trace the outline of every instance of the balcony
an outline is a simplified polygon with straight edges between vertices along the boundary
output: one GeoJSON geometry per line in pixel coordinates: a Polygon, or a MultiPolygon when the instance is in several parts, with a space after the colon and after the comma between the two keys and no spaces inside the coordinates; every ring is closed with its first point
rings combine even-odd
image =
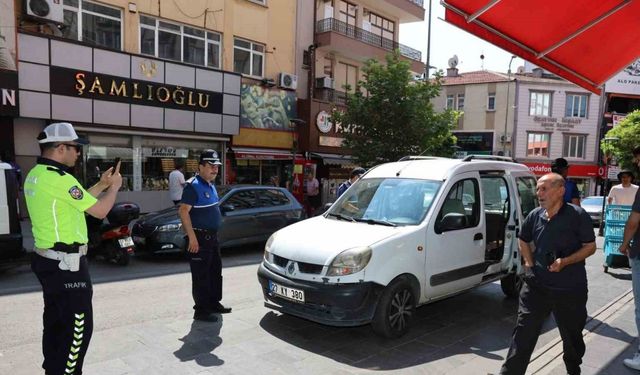
{"type": "Polygon", "coordinates": [[[400,51],[400,55],[407,59],[411,64],[411,70],[415,72],[422,72],[425,65],[421,62],[422,56],[420,51],[354,26],[333,18],[327,18],[316,22],[316,28],[317,40],[320,47],[326,47],[343,55],[363,62],[371,57],[383,62],[386,54],[397,49],[400,51]]]}
{"type": "Polygon", "coordinates": [[[372,9],[383,7],[386,13],[397,18],[400,23],[406,23],[424,21],[425,17],[424,0],[386,0],[383,2],[379,0],[357,0],[356,2],[372,9]]]}
{"type": "Polygon", "coordinates": [[[334,104],[342,106],[346,106],[347,96],[345,92],[329,88],[315,88],[313,98],[317,100],[334,103],[334,104]]]}

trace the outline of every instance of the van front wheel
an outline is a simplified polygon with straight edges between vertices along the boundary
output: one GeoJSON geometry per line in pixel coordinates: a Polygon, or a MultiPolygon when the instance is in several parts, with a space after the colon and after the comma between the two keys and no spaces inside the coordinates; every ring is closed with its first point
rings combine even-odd
{"type": "Polygon", "coordinates": [[[515,273],[511,273],[505,277],[500,280],[502,290],[505,295],[509,298],[515,298],[519,296],[520,290],[523,284],[523,280],[521,276],[520,276],[515,273]]]}
{"type": "Polygon", "coordinates": [[[372,327],[375,333],[386,338],[396,338],[402,336],[407,332],[414,315],[416,303],[416,297],[409,283],[402,279],[398,279],[385,288],[378,302],[372,323],[372,327]]]}

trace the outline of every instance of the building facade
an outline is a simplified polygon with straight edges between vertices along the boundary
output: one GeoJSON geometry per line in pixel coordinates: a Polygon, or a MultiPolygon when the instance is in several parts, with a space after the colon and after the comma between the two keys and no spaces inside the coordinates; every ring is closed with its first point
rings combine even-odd
{"type": "Polygon", "coordinates": [[[603,173],[598,164],[598,147],[600,115],[599,107],[600,97],[556,76],[544,74],[540,69],[535,69],[533,73],[517,74],[515,134],[514,141],[515,151],[514,156],[520,162],[528,166],[537,176],[551,172],[551,163],[555,158],[564,157],[570,164],[569,177],[577,183],[582,196],[594,195],[598,176],[603,173]]]}
{"type": "MultiPolygon", "coordinates": [[[[3,127],[11,130],[10,150],[24,171],[34,166],[39,151],[34,138],[47,124],[56,121],[69,121],[92,142],[84,151],[76,173],[85,184],[91,184],[117,157],[121,157],[124,183],[118,199],[138,202],[145,213],[171,205],[167,191],[167,177],[178,161],[184,164],[187,177],[196,172],[199,152],[207,148],[217,149],[226,161],[219,182],[265,182],[253,176],[261,174],[261,162],[255,163],[258,152],[232,152],[235,145],[268,150],[274,148],[290,149],[292,140],[288,119],[295,117],[296,101],[294,87],[273,83],[280,72],[294,72],[295,2],[262,0],[212,0],[205,4],[189,1],[165,1],[151,2],[65,0],[61,2],[48,1],[51,13],[34,15],[30,3],[17,2],[15,17],[20,25],[16,38],[15,59],[18,70],[18,90],[14,114],[2,118],[3,127]]],[[[1,0],[9,5],[14,0],[1,0]]]]}
{"type": "Polygon", "coordinates": [[[358,82],[363,78],[362,67],[367,59],[385,60],[385,56],[395,50],[399,50],[402,57],[411,64],[411,70],[421,75],[425,70],[420,51],[399,43],[399,25],[403,23],[424,21],[425,13],[422,0],[314,0],[315,7],[302,6],[310,1],[298,0],[297,35],[296,46],[297,74],[303,84],[298,85],[298,113],[304,123],[296,128],[299,138],[299,147],[307,152],[309,168],[315,172],[323,187],[323,201],[333,201],[339,183],[348,178],[349,173],[355,165],[348,151],[342,147],[343,137],[340,127],[330,121],[332,111],[345,105],[347,92],[355,90],[358,82]]]}
{"type": "Polygon", "coordinates": [[[442,89],[440,95],[433,100],[434,109],[442,111],[448,109],[456,110],[461,112],[457,127],[452,131],[457,138],[457,152],[460,157],[473,154],[496,155],[512,156],[512,138],[515,114],[513,109],[516,94],[514,77],[508,74],[486,71],[478,71],[461,73],[455,68],[450,68],[442,82],[442,89]]]}

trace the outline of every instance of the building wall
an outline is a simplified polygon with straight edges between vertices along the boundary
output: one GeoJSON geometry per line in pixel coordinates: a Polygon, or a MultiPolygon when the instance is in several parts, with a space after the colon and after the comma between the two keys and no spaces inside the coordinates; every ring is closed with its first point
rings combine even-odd
{"type": "Polygon", "coordinates": [[[567,82],[561,81],[549,83],[547,79],[539,83],[534,82],[520,81],[518,87],[516,146],[516,158],[520,160],[530,159],[543,160],[550,160],[563,156],[563,150],[564,134],[587,134],[585,159],[567,158],[568,162],[597,162],[597,142],[599,103],[599,97],[585,90],[567,82]],[[534,121],[535,116],[529,116],[531,91],[551,91],[551,117],[561,121],[565,114],[566,97],[567,93],[575,93],[588,95],[588,103],[587,118],[580,118],[580,124],[575,124],[573,128],[568,130],[559,130],[557,126],[547,131],[539,121],[534,121]],[[531,157],[526,157],[527,139],[527,134],[530,131],[550,132],[549,158],[531,157]]]}

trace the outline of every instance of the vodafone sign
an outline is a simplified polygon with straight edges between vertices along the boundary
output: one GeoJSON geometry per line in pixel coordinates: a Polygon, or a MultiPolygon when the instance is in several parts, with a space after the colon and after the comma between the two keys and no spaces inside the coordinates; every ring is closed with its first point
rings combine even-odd
{"type": "MultiPolygon", "coordinates": [[[[603,177],[604,175],[604,168],[594,164],[592,165],[570,165],[568,173],[569,177],[594,177],[598,176],[603,177]]],[[[524,162],[526,163],[521,163],[528,167],[533,174],[540,176],[551,172],[551,163],[528,163],[524,162]]]]}

